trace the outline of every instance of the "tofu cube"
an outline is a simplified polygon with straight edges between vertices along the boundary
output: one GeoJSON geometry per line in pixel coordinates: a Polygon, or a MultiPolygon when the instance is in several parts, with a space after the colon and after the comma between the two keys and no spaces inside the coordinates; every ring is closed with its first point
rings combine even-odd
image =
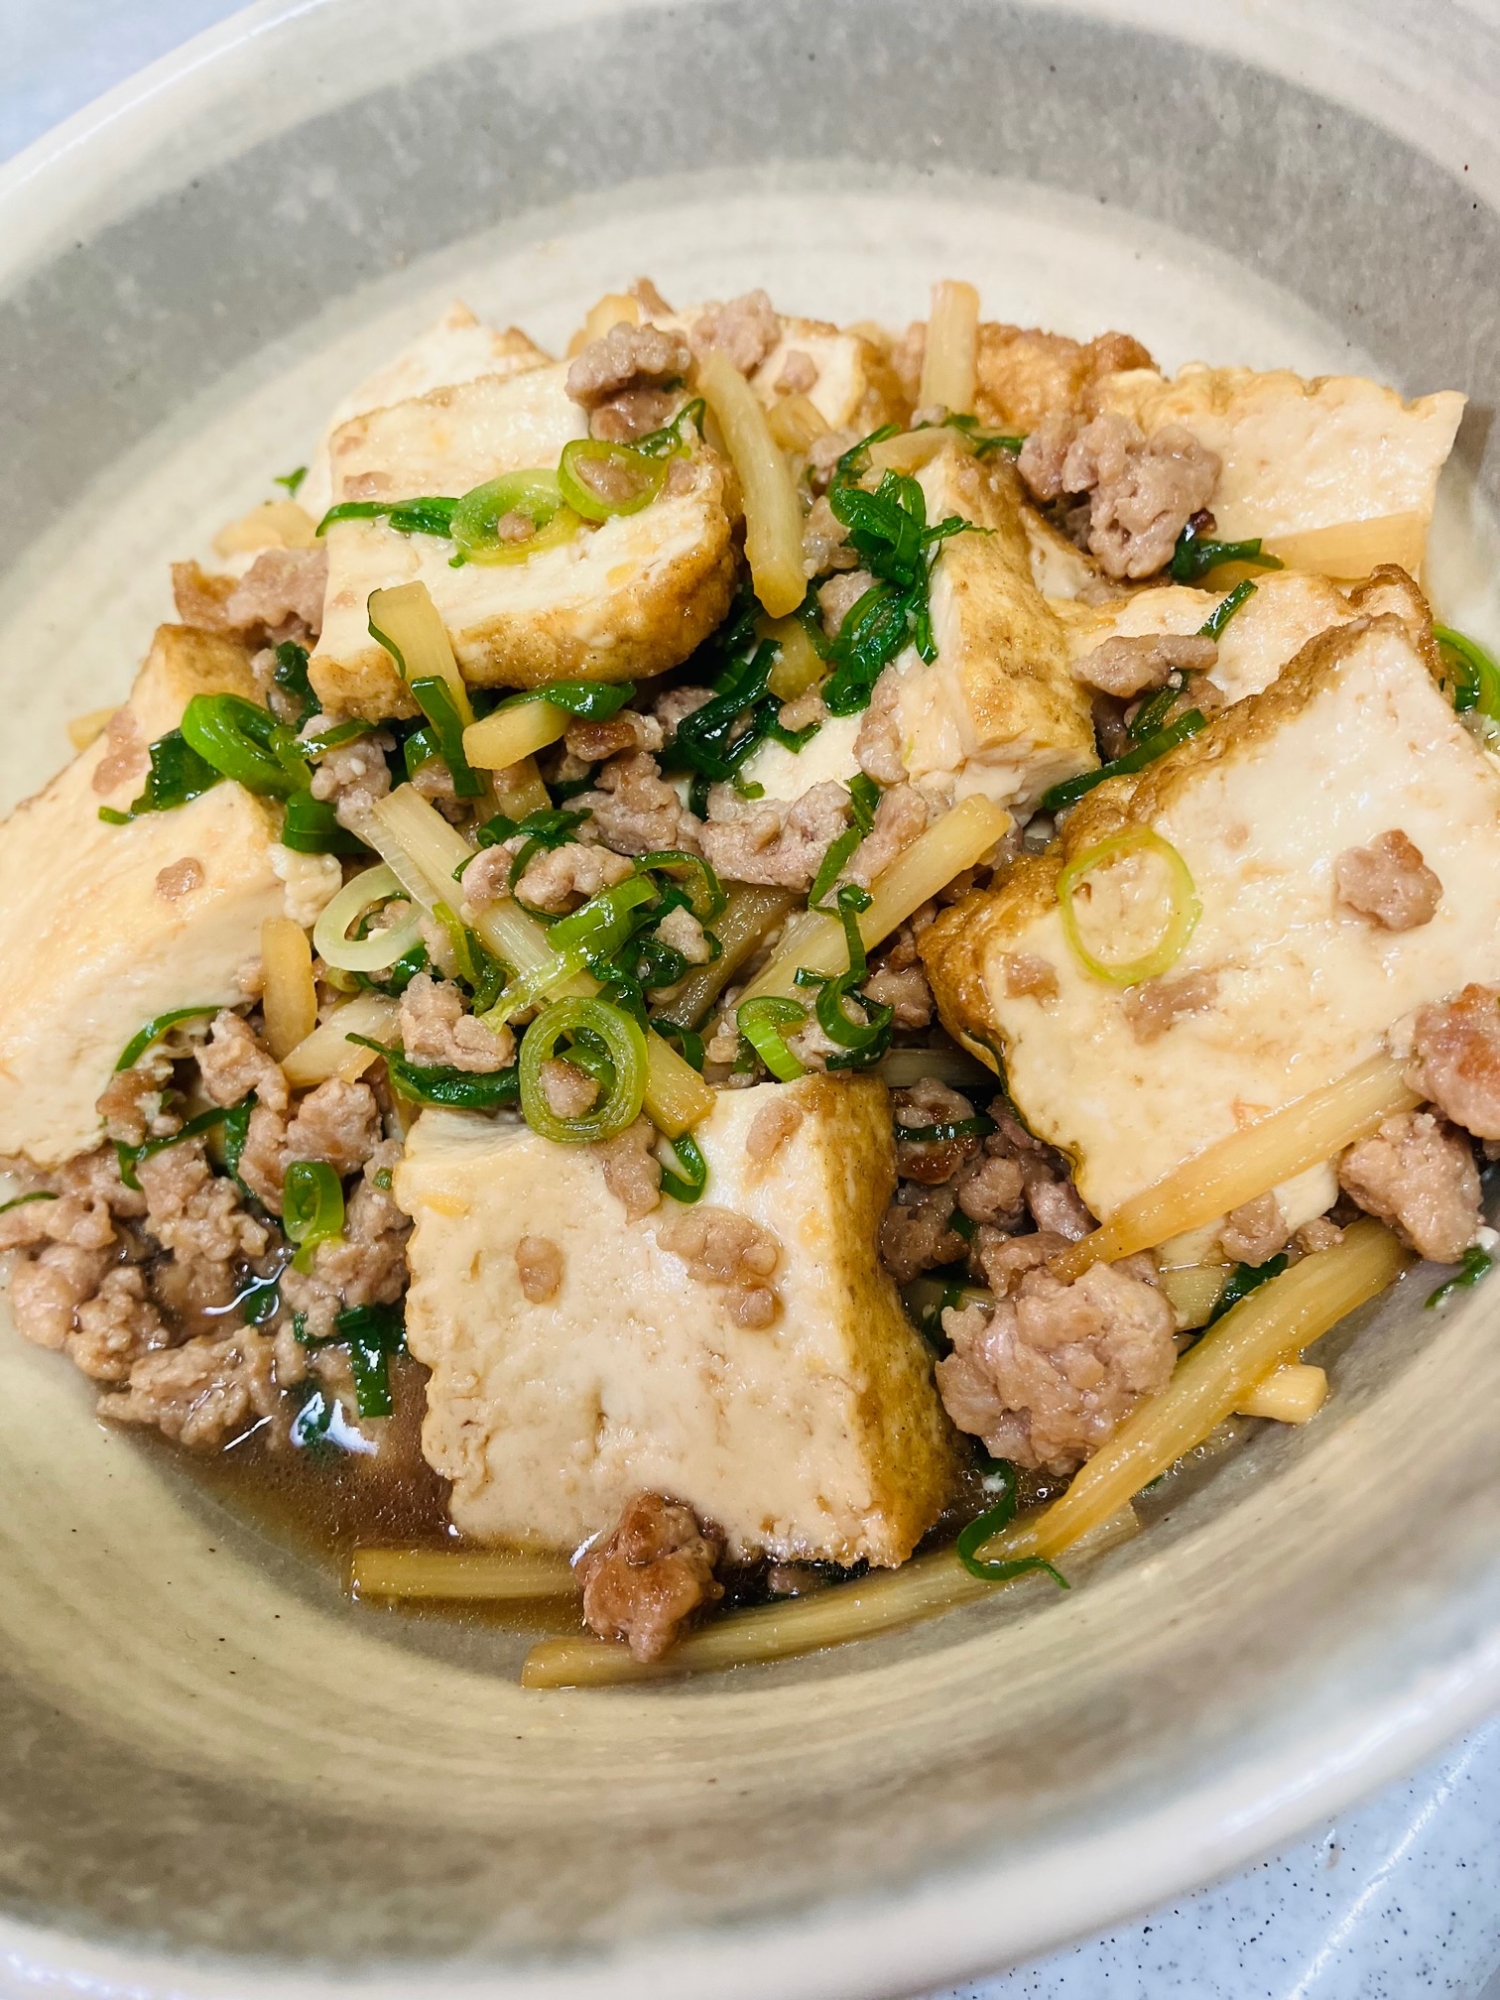
{"type": "MultiPolygon", "coordinates": [[[[704,449],[675,465],[668,489],[638,513],[616,517],[516,563],[450,565],[451,546],[444,538],[395,532],[383,519],[339,521],[328,529],[329,571],[322,631],[311,661],[311,680],[328,710],[377,718],[417,712],[389,656],[368,633],[367,601],[373,590],[419,579],[429,587],[466,678],[475,684],[525,687],[568,676],[614,681],[656,674],[680,663],[725,615],[734,584],[738,503],[734,485],[716,454],[704,449]]],[[[556,468],[564,445],[587,434],[586,413],[566,395],[566,362],[504,376],[486,375],[354,418],[334,434],[331,456],[335,500],[457,495],[511,471],[556,468]]]]}
{"type": "MultiPolygon", "coordinates": [[[[0,945],[0,1154],[25,1154],[41,1166],[54,1167],[100,1143],[102,1122],[94,1107],[124,1045],[145,1022],[172,1008],[197,1004],[234,1005],[246,998],[239,974],[257,954],[261,921],[285,908],[274,817],[260,801],[234,783],[223,782],[188,805],[115,827],[98,819],[100,805],[125,810],[142,787],[139,770],[113,784],[102,766],[114,747],[106,734],[0,825],[0,876],[6,884],[0,945]],[[199,865],[189,887],[162,886],[162,873],[190,859],[199,865]]],[[[178,625],[161,627],[127,705],[142,745],[175,727],[191,694],[232,691],[254,698],[255,686],[244,651],[222,639],[178,625]]]]}
{"type": "MultiPolygon", "coordinates": [[[[1388,1031],[1419,1005],[1500,976],[1500,770],[1455,716],[1438,683],[1435,650],[1392,611],[1336,627],[1312,641],[1267,691],[1250,696],[1140,775],[1106,781],[1068,816],[1060,840],[1044,855],[1019,861],[999,888],[942,914],[921,943],[945,1025],[1002,1057],[1009,1090],[1029,1126],[1072,1158],[1083,1199],[1100,1219],[1216,1141],[1335,1079],[1381,1049],[1388,1031]],[[1088,969],[1066,938],[1057,893],[1061,869],[1121,829],[1143,827],[1172,845],[1189,872],[1202,912],[1178,960],[1159,978],[1125,989],[1088,969]],[[1339,900],[1335,872],[1339,856],[1395,829],[1407,835],[1442,886],[1436,913],[1412,929],[1391,929],[1339,900]]],[[[1078,912],[1110,912],[1121,938],[1138,925],[1148,950],[1168,910],[1158,866],[1144,863],[1134,891],[1108,891],[1078,912]]],[[[1136,951],[1094,942],[1095,955],[1130,959],[1136,951]]]]}
{"type": "Polygon", "coordinates": [[[1414,575],[1420,572],[1439,474],[1449,454],[1467,399],[1457,392],[1443,391],[1406,402],[1396,391],[1361,377],[1334,376],[1305,379],[1287,370],[1214,369],[1195,362],[1169,382],[1151,369],[1130,369],[1105,377],[1097,389],[1098,408],[1130,415],[1148,434],[1168,424],[1182,424],[1223,460],[1212,507],[1219,539],[1261,538],[1291,566],[1360,577],[1381,561],[1400,564],[1414,575]],[[1370,550],[1350,568],[1349,548],[1370,550]],[[1365,525],[1357,539],[1348,532],[1355,523],[1365,525]]]}
{"type": "Polygon", "coordinates": [[[762,401],[770,408],[788,389],[782,385],[790,357],[804,354],[817,371],[817,380],[805,393],[832,429],[852,429],[864,435],[903,415],[905,408],[899,382],[877,346],[860,334],[839,329],[831,323],[783,316],[781,337],[754,373],[752,381],[762,401]]]}
{"type": "Polygon", "coordinates": [[[675,1203],[632,1222],[608,1187],[595,1149],[550,1143],[522,1125],[427,1109],[410,1133],[394,1192],[414,1220],[407,1322],[410,1350],[432,1370],[423,1440],[428,1461],[453,1482],[452,1519],[476,1540],[570,1549],[613,1524],[631,1494],[654,1489],[686,1503],[724,1530],[732,1554],[896,1565],[908,1556],[954,1488],[954,1440],[933,1388],[931,1356],[909,1323],[876,1252],[876,1230],[896,1180],[887,1094],[876,1081],[809,1078],[725,1093],[696,1135],[710,1170],[705,1202],[736,1211],[776,1233],[782,1252],[773,1277],[781,1307],[769,1328],[738,1325],[722,1288],[699,1280],[658,1239],[675,1203]],[[557,1293],[540,1304],[525,1297],[516,1252],[523,1236],[546,1237],[562,1255],[557,1293]],[[759,1167],[746,1155],[746,1134],[759,1112],[779,1100],[802,1113],[799,1126],[759,1167]]]}

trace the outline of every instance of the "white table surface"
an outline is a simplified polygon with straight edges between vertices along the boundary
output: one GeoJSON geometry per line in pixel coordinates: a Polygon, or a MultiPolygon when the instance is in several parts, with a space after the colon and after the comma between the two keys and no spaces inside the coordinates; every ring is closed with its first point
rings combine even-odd
{"type": "MultiPolygon", "coordinates": [[[[1425,1994],[1452,2000],[1500,2000],[1500,1723],[1498,1719],[1418,1774],[1304,1841],[1231,1879],[1086,1943],[972,1986],[953,1989],[925,2000],[1229,2000],[1410,2000],[1425,1994]]],[[[235,0],[0,0],[0,160],[4,160],[92,98],[234,11],[235,0]]]]}

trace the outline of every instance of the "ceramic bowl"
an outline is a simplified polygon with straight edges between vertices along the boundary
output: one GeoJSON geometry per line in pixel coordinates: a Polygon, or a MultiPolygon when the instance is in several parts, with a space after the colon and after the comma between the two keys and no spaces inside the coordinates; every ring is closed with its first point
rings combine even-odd
{"type": "MultiPolygon", "coordinates": [[[[1328,1342],[1333,1399],[1305,1431],[1267,1428],[1174,1486],[1160,1520],[1061,1599],[1035,1583],[860,1648],[690,1683],[591,1693],[522,1693],[515,1636],[346,1605],[335,1579],[222,1507],[165,1456],[96,1426],[86,1385],[54,1357],[0,1341],[0,1988],[165,1995],[844,2000],[911,1992],[1036,1951],[1236,1865],[1410,1765],[1492,1705],[1500,1688],[1500,1291],[1424,1313],[1422,1278],[1328,1342]]],[[[336,394],[455,295],[560,346],[590,299],[645,272],[681,301],[764,283],[791,309],[904,324],[940,275],[974,278],[991,316],[1087,334],[1122,325],[1172,367],[1189,358],[1372,370],[1413,392],[1453,385],[1474,399],[1446,489],[1431,582],[1446,613],[1492,635],[1495,337],[1497,27],[1457,5],[1042,5],[900,0],[509,0],[271,0],[50,137],[0,180],[0,663],[7,714],[0,787],[18,798],[66,756],[62,720],[119,694],[168,600],[164,570],[300,460],[336,394]]]]}

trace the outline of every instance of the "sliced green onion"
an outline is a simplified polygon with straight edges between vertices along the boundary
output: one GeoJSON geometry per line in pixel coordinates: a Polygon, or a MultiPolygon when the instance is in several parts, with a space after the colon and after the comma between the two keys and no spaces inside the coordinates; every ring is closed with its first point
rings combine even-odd
{"type": "Polygon", "coordinates": [[[388,1417],[394,1409],[388,1367],[390,1354],[405,1352],[405,1329],[400,1311],[390,1306],[368,1305],[347,1308],[336,1315],[334,1340],[348,1348],[354,1382],[357,1414],[362,1418],[388,1417]]]}
{"type": "Polygon", "coordinates": [[[369,500],[342,502],[330,507],[318,524],[315,533],[320,538],[331,525],[342,520],[387,518],[390,527],[405,534],[418,533],[445,538],[451,536],[454,513],[461,503],[456,499],[445,496],[421,496],[398,502],[369,500]]]}
{"type": "Polygon", "coordinates": [[[1191,708],[1170,725],[1141,741],[1136,748],[1100,767],[1053,786],[1041,797],[1040,810],[1055,814],[1072,805],[1099,785],[1114,777],[1131,774],[1145,768],[1207,726],[1207,720],[1201,711],[1191,708]]]}
{"type": "Polygon", "coordinates": [[[227,1110],[222,1122],[221,1139],[226,1170],[247,1202],[254,1199],[252,1191],[241,1177],[240,1166],[248,1135],[251,1116],[257,1100],[253,1092],[240,1103],[227,1110]]]}
{"type": "Polygon", "coordinates": [[[639,874],[662,873],[673,879],[686,878],[688,903],[693,915],[704,924],[723,914],[728,902],[728,896],[715,870],[702,857],[679,850],[662,850],[639,856],[634,865],[639,874]]]}
{"type": "Polygon", "coordinates": [[[315,759],[322,757],[331,750],[373,732],[377,725],[364,718],[352,718],[337,723],[311,737],[298,737],[298,743],[303,756],[315,759]]]}
{"type": "Polygon", "coordinates": [[[451,517],[451,536],[463,561],[484,564],[522,563],[535,553],[570,540],[582,527],[582,517],[565,505],[557,474],[542,469],[514,472],[469,490],[458,502],[451,517]],[[532,520],[535,533],[520,542],[502,542],[497,533],[499,521],[517,512],[532,520]]]}
{"type": "Polygon", "coordinates": [[[932,1143],[947,1143],[967,1137],[985,1137],[997,1130],[994,1121],[982,1115],[966,1119],[937,1123],[921,1126],[906,1126],[896,1123],[893,1128],[896,1139],[902,1142],[923,1144],[932,1143]]]}
{"type": "Polygon", "coordinates": [[[1173,581],[1182,584],[1194,584],[1215,567],[1225,563],[1238,562],[1269,570],[1281,570],[1284,566],[1280,559],[1262,552],[1262,541],[1259,537],[1235,542],[1220,541],[1198,535],[1190,526],[1180,533],[1167,571],[1173,581]]]}
{"type": "Polygon", "coordinates": [[[393,898],[405,898],[405,890],[392,869],[382,864],[358,873],[333,897],[315,921],[312,936],[314,946],[326,963],[341,971],[378,972],[390,967],[420,941],[420,911],[412,907],[405,918],[386,929],[364,936],[349,935],[378,907],[393,898]]]}
{"type": "Polygon", "coordinates": [[[881,796],[880,787],[864,773],[859,773],[849,781],[848,786],[854,822],[859,831],[866,836],[872,831],[881,796]]]}
{"type": "Polygon", "coordinates": [[[323,1161],[296,1160],[286,1166],[283,1182],[283,1229],[288,1239],[299,1247],[292,1263],[299,1272],[311,1270],[313,1253],[320,1243],[336,1240],[342,1236],[345,1220],[345,1206],[341,1182],[331,1166],[323,1161]]]}
{"type": "Polygon", "coordinates": [[[693,441],[682,436],[682,426],[690,422],[700,433],[706,406],[704,399],[696,398],[687,403],[668,424],[635,440],[632,447],[636,452],[652,456],[686,457],[690,454],[693,441]]]}
{"type": "Polygon", "coordinates": [[[790,1050],[781,1031],[788,1026],[804,1026],[807,1021],[807,1009],[790,998],[768,995],[748,1000],[737,1009],[736,1022],[739,1031],[751,1045],[772,1076],[782,1082],[789,1082],[807,1074],[806,1068],[790,1050]]]}
{"type": "Polygon", "coordinates": [[[455,796],[461,798],[476,798],[484,792],[484,782],[470,766],[463,748],[464,723],[448,683],[442,677],[434,675],[413,680],[409,686],[436,738],[442,756],[451,774],[455,796]]]}
{"type": "Polygon", "coordinates": [[[555,681],[514,693],[498,703],[492,713],[531,702],[544,701],[579,719],[595,721],[611,720],[636,694],[634,682],[608,683],[573,679],[555,681]]]}
{"type": "Polygon", "coordinates": [[[411,779],[427,763],[442,755],[436,732],[426,724],[414,730],[406,737],[402,746],[402,756],[407,778],[411,779]]]}
{"type": "Polygon", "coordinates": [[[1500,668],[1488,652],[1467,636],[1440,624],[1434,624],[1433,628],[1455,712],[1463,713],[1475,710],[1493,719],[1500,719],[1500,668]]]}
{"type": "Polygon", "coordinates": [[[528,1124],[543,1137],[564,1143],[586,1143],[612,1138],[631,1124],[641,1112],[647,1076],[648,1052],[644,1033],[637,1022],[620,1008],[599,998],[570,997],[550,1005],[531,1025],[522,1042],[519,1069],[520,1103],[528,1124]],[[603,1101],[579,1118],[561,1119],[550,1109],[542,1086],[541,1070],[563,1040],[586,1035],[598,1038],[614,1070],[613,1083],[603,1101]]]}
{"type": "Polygon", "coordinates": [[[221,1009],[218,1003],[178,1008],[161,1014],[145,1024],[124,1047],[115,1065],[115,1073],[121,1073],[134,1067],[143,1054],[166,1035],[173,1027],[184,1021],[216,1015],[221,1009]]]}
{"type": "Polygon", "coordinates": [[[557,475],[560,494],[564,503],[585,520],[602,522],[616,515],[625,516],[639,512],[660,494],[668,473],[666,459],[643,453],[624,444],[592,439],[571,440],[563,449],[557,475]],[[619,490],[620,498],[611,497],[611,488],[619,490]]]}
{"type": "Polygon", "coordinates": [[[957,1537],[956,1553],[961,1564],[970,1575],[986,1581],[1003,1582],[1033,1572],[1046,1572],[1060,1588],[1069,1589],[1069,1583],[1050,1562],[1035,1555],[1013,1560],[986,1560],[979,1557],[978,1550],[993,1537],[1008,1527],[1014,1516],[1017,1502],[1017,1477],[1014,1467],[1005,1461],[993,1461],[989,1469],[1001,1480],[1002,1496],[998,1503],[966,1526],[957,1537]]]}
{"type": "Polygon", "coordinates": [[[691,1134],[684,1133],[674,1140],[663,1139],[661,1145],[674,1163],[671,1168],[662,1160],[661,1191],[683,1205],[691,1205],[700,1199],[707,1185],[708,1168],[701,1151],[691,1134]]]}
{"type": "Polygon", "coordinates": [[[321,704],[311,685],[308,671],[309,657],[307,649],[293,641],[283,641],[275,649],[274,685],[289,699],[299,703],[302,712],[297,719],[297,726],[301,727],[314,715],[320,712],[321,704]]]}
{"type": "Polygon", "coordinates": [[[1179,959],[1203,911],[1190,871],[1178,850],[1148,826],[1123,828],[1080,855],[1063,869],[1057,884],[1058,903],[1065,936],[1079,961],[1094,975],[1115,985],[1130,986],[1164,974],[1179,959]],[[1073,903],[1075,890],[1089,872],[1137,853],[1156,854],[1168,872],[1168,915],[1156,946],[1137,959],[1117,964],[1100,959],[1084,944],[1073,903]]]}
{"type": "MultiPolygon", "coordinates": [[[[976,457],[982,459],[1000,450],[1014,456],[1018,455],[1026,441],[1027,433],[997,434],[981,434],[977,428],[978,418],[967,414],[951,414],[943,419],[943,424],[962,433],[972,448],[976,457]]],[[[931,428],[926,424],[913,427],[919,429],[931,428]]]]}
{"type": "Polygon", "coordinates": [[[549,942],[560,952],[583,951],[588,958],[609,958],[625,942],[629,932],[629,914],[644,903],[652,901],[658,891],[648,876],[632,876],[592,897],[577,910],[550,927],[549,942]]]}
{"type": "Polygon", "coordinates": [[[1426,1300],[1426,1309],[1440,1309],[1456,1291],[1473,1287],[1484,1277],[1493,1266],[1494,1260],[1488,1252],[1476,1245],[1471,1245],[1464,1253],[1461,1270],[1436,1288],[1426,1300]]]}
{"type": "Polygon", "coordinates": [[[470,1110],[489,1109],[517,1101],[519,1094],[519,1074],[516,1066],[492,1072],[471,1072],[445,1065],[420,1065],[410,1062],[399,1049],[353,1033],[346,1038],[375,1051],[384,1059],[393,1093],[409,1102],[470,1110]]]}
{"type": "Polygon", "coordinates": [[[314,799],[310,792],[294,792],[287,798],[281,833],[281,844],[294,851],[313,854],[362,855],[370,851],[362,840],[338,821],[336,808],[333,802],[314,799]]]}
{"type": "Polygon", "coordinates": [[[1246,602],[1254,595],[1257,587],[1252,579],[1243,579],[1228,594],[1214,610],[1199,629],[1197,636],[1218,640],[1225,627],[1246,602]]]}
{"type": "Polygon", "coordinates": [[[258,705],[233,694],[199,694],[189,699],[180,725],[186,742],[214,769],[258,795],[285,797],[310,785],[310,772],[292,730],[258,705]]]}
{"type": "Polygon", "coordinates": [[[819,866],[809,893],[809,907],[821,908],[845,866],[865,836],[857,824],[851,826],[830,844],[819,866]]]}
{"type": "Polygon", "coordinates": [[[828,1039],[861,1060],[855,1061],[831,1057],[827,1061],[827,1068],[865,1067],[882,1057],[889,1045],[894,1012],[893,1006],[868,999],[856,989],[868,970],[864,966],[833,978],[821,979],[815,1007],[817,1019],[828,1039]],[[850,1001],[862,1008],[863,1020],[852,1019],[846,1009],[850,1001]]]}
{"type": "Polygon", "coordinates": [[[662,1039],[676,1046],[687,1062],[701,1074],[706,1058],[704,1042],[701,1035],[677,1022],[658,1015],[652,1019],[650,1025],[662,1039]]]}
{"type": "Polygon", "coordinates": [[[14,1197],[0,1204],[0,1216],[25,1204],[41,1201],[56,1200],[60,1198],[55,1191],[37,1190],[14,1197]]]}
{"type": "Polygon", "coordinates": [[[308,467],[304,465],[296,468],[288,474],[273,476],[273,482],[285,488],[289,496],[295,497],[307,474],[308,467]]]}
{"type": "Polygon", "coordinates": [[[203,795],[222,780],[222,773],[191,747],[179,729],[169,732],[149,745],[149,770],[142,792],[125,812],[109,807],[100,807],[98,817],[107,824],[124,825],[146,813],[176,809],[203,795]]]}
{"type": "Polygon", "coordinates": [[[1214,1324],[1243,1299],[1262,1285],[1279,1276],[1287,1269],[1289,1259],[1285,1254],[1278,1254],[1256,1267],[1242,1262],[1234,1267],[1219,1297],[1203,1330],[1214,1324]]]}
{"type": "Polygon", "coordinates": [[[155,1137],[137,1145],[130,1145],[120,1141],[114,1141],[122,1182],[134,1191],[141,1191],[136,1169],[141,1162],[174,1145],[202,1135],[224,1122],[229,1115],[225,1109],[213,1108],[190,1119],[176,1133],[155,1137]]]}

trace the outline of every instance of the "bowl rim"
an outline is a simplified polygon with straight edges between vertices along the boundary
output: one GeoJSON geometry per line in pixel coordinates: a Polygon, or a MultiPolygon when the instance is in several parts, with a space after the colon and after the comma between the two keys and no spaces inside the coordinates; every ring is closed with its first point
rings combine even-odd
{"type": "MultiPolygon", "coordinates": [[[[1225,1878],[1393,1782],[1500,1709],[1500,1631],[1495,1629],[1439,1671],[1350,1710],[1338,1730],[1311,1732],[1129,1820],[1081,1838],[1064,1836],[1021,1863],[983,1863],[862,1899],[849,1898],[724,1930],[697,1929],[627,1942],[606,1953],[468,1971],[450,1961],[336,1974],[317,1968],[186,1957],[83,1939],[0,1914],[0,2000],[18,2000],[56,1982],[78,1983],[113,2000],[412,2000],[689,2000],[710,1992],[719,2000],[889,2000],[1005,1969],[1225,1878]]],[[[233,63],[291,22],[334,10],[343,0],[252,0],[52,126],[0,167],[0,272],[23,268],[45,250],[69,208],[105,190],[170,102],[171,115],[210,107],[234,89],[233,63]]],[[[569,12],[623,12],[667,0],[583,0],[569,12]]],[[[1029,4],[1092,14],[1101,0],[1027,0],[1029,4]]],[[[1158,31],[1180,33],[1183,9],[1167,4],[1158,31]]],[[[1125,19],[1140,27],[1143,8],[1132,6],[1125,19]]]]}

